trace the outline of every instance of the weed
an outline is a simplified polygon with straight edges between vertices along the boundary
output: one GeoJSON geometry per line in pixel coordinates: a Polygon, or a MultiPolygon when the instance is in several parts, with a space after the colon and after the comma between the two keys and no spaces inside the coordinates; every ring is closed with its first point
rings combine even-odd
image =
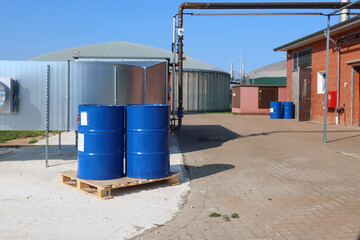
{"type": "Polygon", "coordinates": [[[269,201],[272,201],[272,198],[268,198],[269,201]]]}
{"type": "Polygon", "coordinates": [[[39,140],[33,139],[29,141],[29,144],[32,144],[38,142],[38,141],[39,140]]]}
{"type": "Polygon", "coordinates": [[[220,217],[221,215],[220,214],[215,212],[211,212],[209,216],[210,217],[220,217]]]}
{"type": "Polygon", "coordinates": [[[239,218],[239,214],[237,213],[233,213],[231,216],[231,218],[239,218]]]}
{"type": "Polygon", "coordinates": [[[42,136],[44,135],[44,131],[27,131],[29,130],[23,131],[9,131],[5,130],[7,131],[0,131],[0,142],[5,142],[14,139],[30,137],[42,136]]]}

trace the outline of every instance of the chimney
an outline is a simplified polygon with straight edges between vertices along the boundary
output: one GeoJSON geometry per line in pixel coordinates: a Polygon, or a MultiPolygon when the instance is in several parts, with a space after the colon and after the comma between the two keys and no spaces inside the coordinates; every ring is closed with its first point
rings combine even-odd
{"type": "MultiPolygon", "coordinates": [[[[349,14],[350,10],[348,9],[344,9],[340,12],[339,21],[341,22],[345,21],[349,19],[349,14]]],[[[350,0],[340,0],[341,3],[350,3],[350,0]]]]}
{"type": "Polygon", "coordinates": [[[234,77],[233,64],[232,62],[231,65],[230,78],[233,79],[234,77]]]}
{"type": "Polygon", "coordinates": [[[242,78],[245,78],[245,61],[243,61],[242,64],[242,68],[241,72],[242,74],[242,78]]]}

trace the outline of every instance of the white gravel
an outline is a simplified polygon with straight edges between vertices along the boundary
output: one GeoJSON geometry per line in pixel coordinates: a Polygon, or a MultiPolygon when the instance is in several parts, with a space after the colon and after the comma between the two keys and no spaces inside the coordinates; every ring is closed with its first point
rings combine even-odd
{"type": "MultiPolygon", "coordinates": [[[[157,183],[126,188],[121,190],[113,191],[115,198],[108,200],[100,200],[59,183],[59,172],[61,171],[77,169],[77,152],[74,146],[74,132],[62,133],[62,154],[58,157],[58,135],[50,137],[50,153],[49,168],[45,168],[44,155],[44,149],[45,139],[32,146],[19,148],[0,156],[0,239],[126,239],[137,235],[153,227],[157,224],[163,224],[173,218],[178,211],[189,189],[188,179],[181,175],[181,184],[177,186],[171,186],[161,183],[157,183]]],[[[183,161],[176,136],[171,134],[171,171],[183,172],[183,161]]]]}

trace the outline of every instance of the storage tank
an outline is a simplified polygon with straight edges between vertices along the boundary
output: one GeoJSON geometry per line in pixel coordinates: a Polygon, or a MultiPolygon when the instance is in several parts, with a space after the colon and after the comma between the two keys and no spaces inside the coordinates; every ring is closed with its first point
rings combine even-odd
{"type": "Polygon", "coordinates": [[[170,173],[170,158],[169,151],[170,147],[169,140],[169,122],[170,106],[166,104],[141,104],[137,105],[126,105],[126,173],[128,177],[150,179],[167,177],[170,173]]]}
{"type": "Polygon", "coordinates": [[[124,106],[112,105],[79,105],[79,123],[78,146],[78,177],[83,179],[96,180],[107,180],[123,177],[123,162],[124,140],[124,106]]]}

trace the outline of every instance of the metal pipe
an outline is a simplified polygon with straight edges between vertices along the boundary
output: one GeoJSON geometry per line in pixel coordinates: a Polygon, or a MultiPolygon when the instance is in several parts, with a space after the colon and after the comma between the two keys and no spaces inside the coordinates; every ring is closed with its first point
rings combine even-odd
{"type": "Polygon", "coordinates": [[[337,108],[336,113],[336,124],[339,124],[339,107],[340,91],[340,47],[337,47],[337,101],[336,110],[337,108]]]}
{"type": "Polygon", "coordinates": [[[287,16],[288,15],[325,15],[322,13],[193,13],[190,15],[197,16],[258,16],[256,15],[262,16],[283,15],[287,16]]]}
{"type": "Polygon", "coordinates": [[[353,94],[354,86],[353,88],[354,82],[354,76],[353,78],[354,72],[354,67],[351,67],[351,99],[350,114],[350,125],[353,126],[353,94]]]}
{"type": "MultiPolygon", "coordinates": [[[[360,4],[357,4],[360,0],[356,1],[356,2],[349,4],[338,2],[273,2],[265,3],[267,2],[256,3],[258,2],[253,3],[249,2],[245,3],[198,3],[194,2],[188,3],[183,3],[179,6],[178,21],[178,28],[181,29],[183,28],[183,23],[184,9],[334,9],[339,8],[339,10],[350,7],[358,9],[360,8],[360,4]]],[[[178,124],[177,129],[181,129],[182,117],[182,97],[183,65],[183,35],[178,33],[178,84],[179,88],[178,93],[179,98],[178,113],[178,124]]],[[[327,16],[334,15],[337,11],[336,11],[327,16]]]]}
{"type": "Polygon", "coordinates": [[[47,168],[49,167],[48,163],[49,155],[49,102],[50,78],[50,65],[47,65],[47,69],[46,86],[46,132],[46,138],[45,155],[45,167],[47,168]]]}
{"type": "Polygon", "coordinates": [[[172,51],[172,72],[172,91],[171,95],[172,99],[172,110],[173,120],[175,123],[175,84],[176,66],[176,14],[173,18],[173,32],[172,51]]]}
{"type": "Polygon", "coordinates": [[[67,109],[67,132],[71,131],[70,130],[70,60],[68,60],[67,63],[67,89],[66,93],[67,109]]]}
{"type": "MultiPolygon", "coordinates": [[[[194,2],[188,3],[184,3],[180,5],[180,9],[239,9],[334,9],[339,8],[340,11],[345,8],[352,6],[359,9],[360,5],[355,4],[359,1],[350,4],[338,2],[253,2],[231,3],[198,3],[194,2]]],[[[334,13],[338,12],[338,11],[334,12],[334,13]]]]}
{"type": "MultiPolygon", "coordinates": [[[[339,21],[341,22],[345,21],[349,19],[349,15],[348,15],[350,11],[348,8],[346,9],[344,9],[340,11],[339,21]]],[[[342,3],[348,3],[351,1],[349,0],[341,0],[342,3]]]]}
{"type": "MultiPolygon", "coordinates": [[[[245,3],[198,3],[194,2],[188,3],[182,3],[179,8],[178,28],[181,29],[183,28],[184,9],[333,9],[339,8],[339,9],[328,15],[328,33],[329,31],[330,19],[330,15],[332,15],[343,9],[351,7],[356,9],[360,8],[360,4],[357,4],[360,0],[356,1],[356,2],[349,4],[338,2],[275,2],[263,3],[265,2],[257,3],[258,2],[253,3],[249,2],[245,3]]],[[[182,98],[183,66],[183,34],[178,34],[178,82],[179,88],[178,93],[179,97],[178,116],[178,124],[177,129],[181,129],[182,109],[182,98]]],[[[326,142],[326,123],[324,128],[324,142],[326,142]]],[[[329,40],[327,38],[327,43],[329,40]]],[[[327,98],[327,91],[326,96],[327,98]]]]}
{"type": "Polygon", "coordinates": [[[61,154],[61,132],[59,129],[59,140],[58,153],[59,157],[61,154]]]}
{"type": "Polygon", "coordinates": [[[326,37],[327,35],[326,42],[326,70],[325,89],[325,100],[324,119],[324,127],[323,142],[326,143],[326,134],[327,116],[327,108],[328,90],[328,81],[329,63],[329,48],[330,30],[330,15],[328,15],[327,18],[327,22],[326,37]]]}
{"type": "Polygon", "coordinates": [[[146,69],[147,68],[143,67],[144,72],[143,73],[143,79],[144,77],[143,82],[143,88],[144,86],[143,93],[143,99],[144,97],[143,103],[146,104],[146,83],[147,79],[145,78],[147,78],[146,73],[146,69]]]}
{"type": "Polygon", "coordinates": [[[117,79],[118,73],[118,68],[119,67],[115,66],[114,71],[114,104],[117,105],[118,103],[117,92],[118,94],[118,83],[117,79]]]}
{"type": "Polygon", "coordinates": [[[345,9],[349,9],[347,8],[352,7],[358,9],[360,5],[358,4],[360,1],[360,0],[358,0],[354,2],[349,4],[348,3],[340,2],[341,5],[344,5],[342,7],[336,10],[329,14],[330,15],[334,15],[336,13],[340,12],[345,9]]]}
{"type": "MultiPolygon", "coordinates": [[[[182,125],[182,112],[183,108],[182,104],[183,104],[182,100],[183,90],[182,92],[183,78],[183,42],[183,36],[182,34],[178,34],[178,110],[177,114],[178,120],[178,127],[177,125],[176,130],[180,129],[182,125]]],[[[178,30],[183,28],[183,11],[187,4],[188,3],[184,3],[180,5],[178,16],[178,30]]]]}

